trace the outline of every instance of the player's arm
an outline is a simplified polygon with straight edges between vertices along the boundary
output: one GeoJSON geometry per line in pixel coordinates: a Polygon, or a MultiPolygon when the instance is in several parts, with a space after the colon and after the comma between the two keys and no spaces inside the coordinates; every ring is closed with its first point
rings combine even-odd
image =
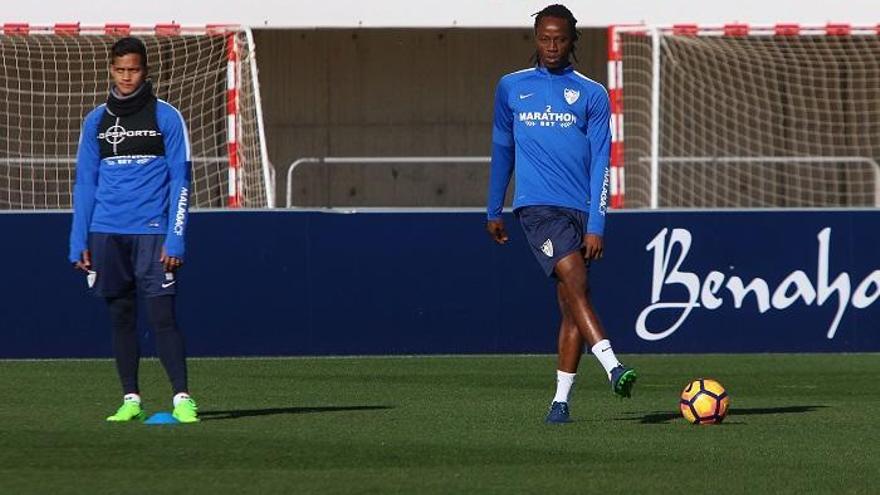
{"type": "Polygon", "coordinates": [[[69,254],[68,259],[76,268],[86,271],[91,268],[90,254],[88,248],[88,234],[94,208],[100,160],[100,153],[97,140],[97,129],[100,119],[101,112],[94,112],[86,117],[81,131],[77,153],[76,174],[73,190],[73,215],[69,243],[69,254]]]}
{"type": "Polygon", "coordinates": [[[492,153],[488,191],[487,214],[487,230],[492,238],[498,243],[502,244],[509,240],[501,217],[504,199],[514,167],[515,161],[512,112],[508,104],[508,90],[503,78],[497,85],[495,95],[492,140],[492,153]]]}
{"type": "Polygon", "coordinates": [[[162,261],[165,265],[166,271],[171,271],[177,268],[182,264],[185,254],[185,235],[187,227],[191,187],[191,152],[187,128],[182,115],[175,109],[169,105],[164,105],[162,114],[159,120],[165,148],[165,157],[169,173],[170,202],[168,208],[168,229],[163,249],[162,261]]]}
{"type": "Polygon", "coordinates": [[[591,157],[590,164],[590,210],[584,240],[586,258],[591,259],[601,258],[604,250],[603,237],[608,198],[610,145],[611,141],[610,120],[610,108],[608,95],[605,91],[597,90],[592,93],[591,100],[588,107],[588,119],[587,138],[590,142],[591,157]]]}

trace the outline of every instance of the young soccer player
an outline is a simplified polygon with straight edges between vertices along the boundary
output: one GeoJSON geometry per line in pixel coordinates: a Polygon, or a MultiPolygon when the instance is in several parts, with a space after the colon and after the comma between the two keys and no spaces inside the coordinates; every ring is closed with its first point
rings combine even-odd
{"type": "Polygon", "coordinates": [[[110,57],[110,74],[113,82],[107,101],[90,112],[84,120],[78,149],[69,260],[77,268],[87,273],[87,282],[94,295],[106,299],[113,328],[113,347],[117,370],[123,389],[123,404],[106,420],[114,422],[140,420],[145,417],[138,386],[139,346],[136,330],[137,293],[143,296],[161,362],[171,382],[173,393],[173,416],[182,423],[199,422],[196,403],[188,393],[186,358],[183,338],[176,324],[174,309],[178,269],[183,265],[191,175],[190,147],[185,123],[178,109],[155,97],[148,75],[147,52],[142,40],[126,36],[112,46],[110,57]]]}
{"type": "Polygon", "coordinates": [[[558,338],[557,389],[546,418],[547,423],[569,422],[569,398],[585,341],[606,372],[613,392],[627,398],[637,377],[635,370],[619,363],[591,303],[588,270],[590,261],[601,259],[607,198],[610,133],[609,99],[605,88],[574,70],[570,61],[577,39],[576,20],[568,8],[555,3],[535,14],[536,66],[503,76],[497,85],[494,110],[493,142],[488,201],[487,231],[498,244],[505,244],[508,238],[501,215],[505,195],[512,173],[517,173],[513,207],[534,255],[548,276],[555,278],[558,303],[562,317],[558,338]]]}

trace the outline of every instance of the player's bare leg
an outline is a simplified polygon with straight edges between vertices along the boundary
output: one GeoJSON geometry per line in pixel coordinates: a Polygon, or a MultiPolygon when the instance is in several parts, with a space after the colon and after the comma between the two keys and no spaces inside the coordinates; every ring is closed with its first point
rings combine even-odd
{"type": "Polygon", "coordinates": [[[558,285],[560,293],[567,304],[568,312],[582,336],[587,342],[591,346],[606,338],[604,330],[595,312],[590,299],[587,271],[583,258],[579,252],[573,252],[560,260],[555,267],[555,272],[559,281],[558,285]]]}
{"type": "Polygon", "coordinates": [[[558,352],[557,383],[556,392],[546,419],[547,423],[565,423],[569,421],[569,412],[568,403],[582,352],[584,341],[570,313],[561,285],[557,283],[557,299],[562,319],[559,330],[558,339],[558,352]]]}
{"type": "Polygon", "coordinates": [[[559,286],[570,316],[582,337],[591,346],[591,350],[607,373],[614,392],[624,397],[629,397],[636,377],[635,371],[622,365],[617,359],[606,336],[605,332],[597,316],[591,301],[587,269],[582,254],[578,252],[573,252],[558,261],[555,267],[555,272],[559,281],[559,286]]]}
{"type": "Polygon", "coordinates": [[[558,337],[558,370],[569,373],[576,373],[583,350],[584,340],[579,331],[577,325],[572,317],[560,283],[557,283],[557,298],[560,311],[562,318],[560,325],[558,337]]]}

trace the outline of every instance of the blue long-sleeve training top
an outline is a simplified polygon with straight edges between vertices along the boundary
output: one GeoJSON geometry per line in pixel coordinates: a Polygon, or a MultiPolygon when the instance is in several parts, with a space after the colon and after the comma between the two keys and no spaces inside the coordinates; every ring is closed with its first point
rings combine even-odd
{"type": "Polygon", "coordinates": [[[185,122],[179,111],[167,102],[155,98],[141,110],[131,115],[115,116],[103,103],[85,117],[79,143],[73,199],[73,218],[70,239],[69,260],[73,263],[80,260],[82,251],[87,249],[88,233],[93,232],[120,234],[165,234],[165,248],[168,255],[183,259],[191,188],[191,150],[185,122]]]}
{"type": "Polygon", "coordinates": [[[552,71],[540,66],[505,75],[499,81],[495,94],[492,155],[488,196],[487,216],[490,221],[500,218],[505,194],[512,174],[515,170],[514,209],[535,205],[562,206],[583,211],[589,214],[585,233],[603,235],[608,195],[610,136],[610,114],[608,93],[603,86],[569,67],[552,71]]]}

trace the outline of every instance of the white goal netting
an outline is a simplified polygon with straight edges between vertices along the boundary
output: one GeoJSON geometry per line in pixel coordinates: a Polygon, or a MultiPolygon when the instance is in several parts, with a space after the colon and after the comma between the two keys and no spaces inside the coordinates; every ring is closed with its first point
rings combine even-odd
{"type": "MultiPolygon", "coordinates": [[[[106,99],[110,85],[109,70],[109,48],[125,31],[106,34],[105,28],[61,34],[50,28],[44,32],[29,26],[25,32],[5,32],[0,35],[0,208],[10,210],[59,209],[70,208],[76,155],[81,123],[86,113],[106,99]]],[[[150,74],[157,96],[176,106],[184,116],[189,129],[193,159],[193,207],[220,207],[233,206],[264,207],[270,205],[269,170],[266,162],[261,127],[253,45],[249,32],[235,28],[194,29],[184,28],[174,35],[132,28],[130,33],[144,41],[147,47],[150,74]]]]}
{"type": "Polygon", "coordinates": [[[617,33],[622,62],[623,152],[626,183],[624,207],[847,207],[880,205],[880,38],[876,29],[824,28],[814,30],[778,27],[765,29],[659,29],[654,37],[651,28],[617,33]]]}

